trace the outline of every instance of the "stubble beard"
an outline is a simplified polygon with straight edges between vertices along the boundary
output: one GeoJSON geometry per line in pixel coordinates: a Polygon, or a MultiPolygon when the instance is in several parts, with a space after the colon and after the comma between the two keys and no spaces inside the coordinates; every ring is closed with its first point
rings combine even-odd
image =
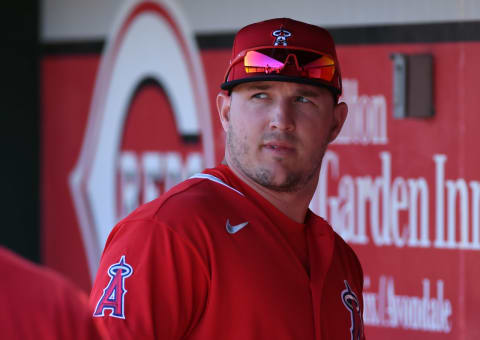
{"type": "Polygon", "coordinates": [[[275,175],[272,170],[259,164],[246,164],[246,157],[250,152],[250,147],[245,139],[241,140],[236,134],[230,124],[227,134],[226,147],[228,149],[229,155],[234,167],[242,172],[246,176],[258,184],[268,189],[278,192],[297,192],[301,190],[319,174],[324,154],[328,145],[327,140],[323,143],[311,161],[311,167],[305,169],[301,169],[297,171],[292,170],[288,172],[284,180],[280,183],[275,183],[275,175]]]}

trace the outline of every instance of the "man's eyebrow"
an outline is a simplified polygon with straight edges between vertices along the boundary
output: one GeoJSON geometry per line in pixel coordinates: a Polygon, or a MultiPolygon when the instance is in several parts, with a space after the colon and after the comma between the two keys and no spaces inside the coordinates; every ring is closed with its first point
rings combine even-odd
{"type": "Polygon", "coordinates": [[[296,91],[296,95],[300,96],[309,97],[319,97],[320,95],[320,93],[316,91],[307,89],[299,89],[296,91]]]}

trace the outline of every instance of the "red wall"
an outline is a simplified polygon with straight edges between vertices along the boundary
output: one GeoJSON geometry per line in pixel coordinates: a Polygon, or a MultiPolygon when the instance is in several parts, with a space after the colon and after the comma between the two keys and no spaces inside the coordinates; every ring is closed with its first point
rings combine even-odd
{"type": "MultiPolygon", "coordinates": [[[[480,335],[477,306],[480,302],[480,291],[476,286],[476,279],[480,279],[479,211],[480,207],[480,155],[478,151],[480,119],[477,110],[479,100],[476,83],[480,72],[480,42],[454,43],[358,45],[339,46],[338,50],[346,87],[345,99],[350,106],[351,127],[342,144],[332,145],[324,165],[325,192],[317,194],[312,204],[314,211],[324,212],[337,230],[354,248],[361,260],[365,275],[365,321],[368,339],[477,339],[480,335]],[[434,58],[434,97],[435,117],[428,119],[394,119],[392,112],[392,65],[389,54],[395,53],[431,53],[434,58]],[[383,102],[385,109],[367,128],[364,124],[374,108],[382,107],[383,102]]],[[[48,265],[66,274],[87,291],[91,285],[82,237],[68,185],[68,177],[79,157],[101,55],[62,54],[44,56],[42,63],[42,194],[43,254],[48,265]]],[[[227,49],[210,49],[201,51],[202,64],[207,82],[215,140],[216,159],[221,161],[223,150],[223,136],[216,112],[215,97],[230,55],[227,49]]],[[[154,135],[157,130],[145,125],[149,111],[164,104],[162,94],[151,89],[131,112],[136,112],[138,123],[130,123],[130,129],[140,129],[154,135]]],[[[177,141],[171,145],[170,149],[200,150],[199,144],[177,141]]],[[[140,149],[134,138],[130,142],[126,136],[122,148],[140,149]]],[[[155,135],[161,140],[170,138],[166,130],[155,135]]]]}

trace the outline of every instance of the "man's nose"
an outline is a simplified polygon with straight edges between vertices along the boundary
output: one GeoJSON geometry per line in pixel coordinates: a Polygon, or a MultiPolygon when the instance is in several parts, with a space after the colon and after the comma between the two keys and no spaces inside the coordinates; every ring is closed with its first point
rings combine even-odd
{"type": "Polygon", "coordinates": [[[294,111],[293,107],[286,101],[279,101],[274,107],[272,111],[271,116],[269,127],[274,130],[291,131],[295,130],[295,126],[294,111]]]}

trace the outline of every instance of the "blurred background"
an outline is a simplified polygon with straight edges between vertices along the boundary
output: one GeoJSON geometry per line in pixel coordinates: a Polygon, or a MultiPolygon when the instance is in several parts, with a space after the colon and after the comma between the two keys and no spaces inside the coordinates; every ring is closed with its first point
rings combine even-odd
{"type": "Polygon", "coordinates": [[[107,235],[116,222],[140,204],[147,202],[190,175],[221,162],[225,140],[217,117],[215,99],[226,69],[235,32],[248,23],[276,17],[289,17],[328,28],[336,40],[343,79],[343,99],[349,106],[349,117],[342,133],[325,155],[320,182],[310,208],[327,219],[358,254],[365,272],[365,324],[368,339],[477,339],[480,335],[479,316],[480,292],[476,280],[480,279],[480,188],[479,118],[480,36],[480,2],[473,0],[426,0],[384,1],[379,0],[295,1],[166,0],[150,1],[104,0],[45,0],[2,3],[2,23],[6,37],[0,57],[3,65],[1,128],[2,229],[0,243],[27,258],[55,269],[88,293],[107,235]]]}

